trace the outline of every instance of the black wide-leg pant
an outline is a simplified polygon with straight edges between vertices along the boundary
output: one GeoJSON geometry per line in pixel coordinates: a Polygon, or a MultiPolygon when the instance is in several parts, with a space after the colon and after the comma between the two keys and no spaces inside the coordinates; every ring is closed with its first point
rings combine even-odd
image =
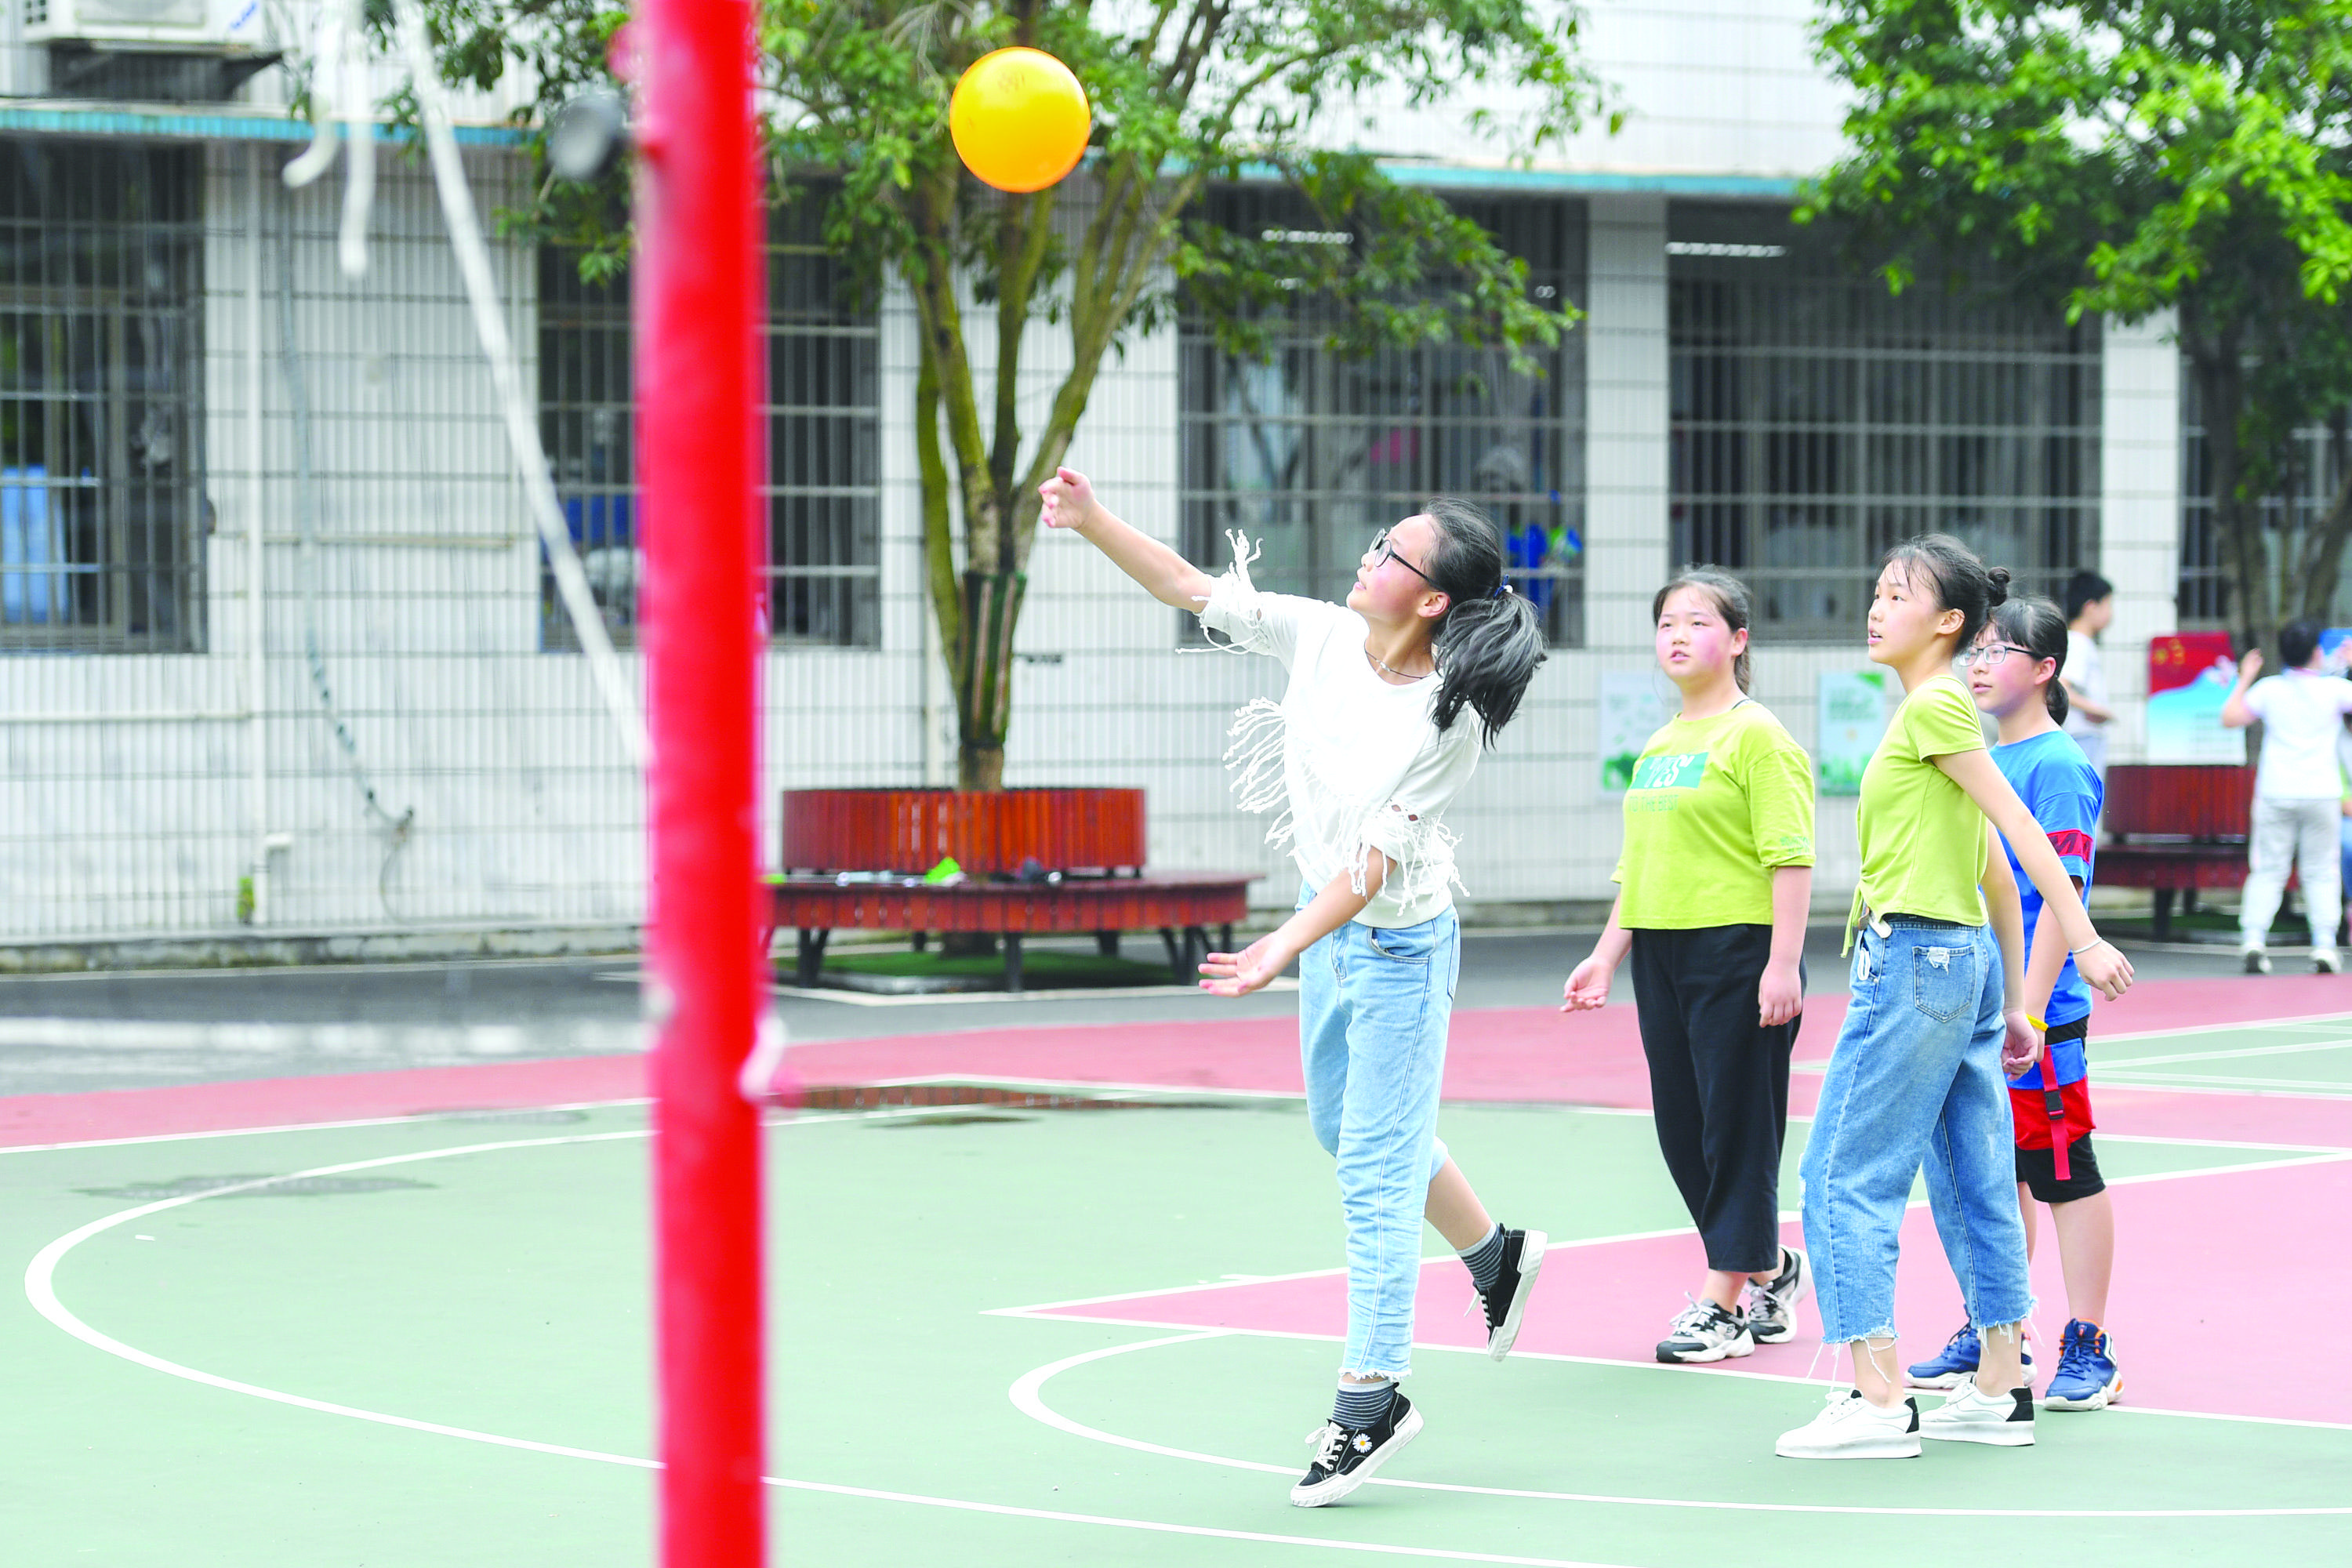
{"type": "Polygon", "coordinates": [[[1633,930],[1631,955],[1639,1026],[1650,1071],[1655,1127],[1664,1159],[1702,1237],[1710,1270],[1757,1273],[1779,1268],[1779,1172],[1786,1125],[1790,1059],[1801,1017],[1770,1028],[1759,1025],[1758,987],[1770,952],[1771,929],[1763,925],[1732,925],[1688,930],[1633,930]]]}

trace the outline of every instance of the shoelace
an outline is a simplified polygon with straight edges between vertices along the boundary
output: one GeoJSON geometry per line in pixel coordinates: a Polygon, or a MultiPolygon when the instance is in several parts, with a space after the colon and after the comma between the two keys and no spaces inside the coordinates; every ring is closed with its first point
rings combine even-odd
{"type": "Polygon", "coordinates": [[[2092,1337],[2074,1332],[2070,1326],[2062,1345],[2060,1357],[2053,1382],[2074,1373],[2087,1378],[2091,1375],[2090,1363],[2096,1351],[2092,1337]]]}
{"type": "Polygon", "coordinates": [[[1708,1326],[1713,1321],[1712,1310],[1716,1305],[1712,1302],[1701,1302],[1686,1294],[1685,1299],[1689,1305],[1674,1321],[1671,1327],[1675,1332],[1686,1330],[1696,1331],[1708,1326]]]}
{"type": "Polygon", "coordinates": [[[1306,1441],[1317,1447],[1315,1465],[1327,1470],[1337,1470],[1346,1438],[1346,1431],[1337,1422],[1328,1422],[1307,1436],[1306,1441]]]}

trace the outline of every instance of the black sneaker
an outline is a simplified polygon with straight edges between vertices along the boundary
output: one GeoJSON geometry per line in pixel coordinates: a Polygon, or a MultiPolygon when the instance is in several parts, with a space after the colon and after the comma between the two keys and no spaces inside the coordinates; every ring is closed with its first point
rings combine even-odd
{"type": "Polygon", "coordinates": [[[1417,1436],[1423,1426],[1423,1417],[1401,1390],[1393,1396],[1386,1414],[1369,1429],[1352,1429],[1331,1421],[1307,1437],[1316,1446],[1317,1455],[1307,1472],[1291,1490],[1290,1500],[1297,1507],[1319,1507],[1339,1500],[1370,1478],[1386,1460],[1417,1436]]]}
{"type": "Polygon", "coordinates": [[[1482,1293],[1489,1335],[1488,1354],[1496,1362],[1506,1358],[1515,1345],[1526,1306],[1545,1257],[1549,1237],[1540,1230],[1503,1230],[1504,1248],[1500,1269],[1493,1288],[1482,1293]]]}
{"type": "Polygon", "coordinates": [[[1803,1253],[1784,1246],[1781,1249],[1781,1268],[1769,1282],[1759,1284],[1750,1280],[1743,1291],[1743,1313],[1755,1343],[1774,1345],[1795,1336],[1794,1308],[1811,1288],[1803,1253]]]}

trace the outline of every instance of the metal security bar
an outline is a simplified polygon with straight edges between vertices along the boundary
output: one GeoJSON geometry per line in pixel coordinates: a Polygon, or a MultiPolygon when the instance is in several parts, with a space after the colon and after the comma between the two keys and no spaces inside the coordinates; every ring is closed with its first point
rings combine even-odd
{"type": "Polygon", "coordinates": [[[1784,209],[1677,203],[1669,215],[1671,407],[1670,521],[1675,563],[1713,563],[1739,574],[1756,592],[1759,619],[1782,637],[1850,638],[1862,622],[1880,554],[1900,539],[1932,530],[1955,533],[2034,593],[2055,594],[2073,571],[2097,559],[2100,338],[2095,321],[2069,326],[2058,312],[1917,284],[1899,297],[1840,256],[1836,236],[1789,223],[1784,209]]]}
{"type": "MultiPolygon", "coordinates": [[[[1513,584],[1542,611],[1554,646],[1580,646],[1584,636],[1582,515],[1585,417],[1582,336],[1570,330],[1554,350],[1536,349],[1537,374],[1513,369],[1504,351],[1438,343],[1350,360],[1324,346],[1331,320],[1308,302],[1281,324],[1271,357],[1255,363],[1221,352],[1198,313],[1187,310],[1180,327],[1183,529],[1188,553],[1212,565],[1223,560],[1224,531],[1239,528],[1264,547],[1252,575],[1262,587],[1326,598],[1342,597],[1370,540],[1434,493],[1460,494],[1483,505],[1507,532],[1513,584]]],[[[1580,300],[1585,289],[1585,215],[1581,202],[1552,199],[1452,201],[1529,265],[1528,287],[1538,300],[1580,300]]],[[[1295,234],[1298,244],[1343,243],[1347,237],[1325,234],[1293,194],[1261,187],[1220,189],[1208,199],[1211,221],[1246,232],[1295,234]]]]}
{"type": "Polygon", "coordinates": [[[198,155],[194,150],[17,141],[0,144],[0,651],[178,652],[199,648],[204,500],[202,393],[203,254],[198,155]]]}
{"type": "MultiPolygon", "coordinates": [[[[844,647],[879,645],[879,334],[876,316],[843,303],[844,264],[821,243],[822,195],[812,191],[772,210],[770,226],[767,331],[769,481],[762,490],[767,516],[771,632],[775,641],[844,647]]],[[[625,272],[591,284],[581,279],[577,253],[545,247],[539,255],[541,433],[570,526],[599,606],[616,642],[630,642],[638,626],[644,523],[634,451],[629,279],[625,272]]],[[[542,574],[541,637],[550,650],[577,647],[549,576],[542,574]]]]}

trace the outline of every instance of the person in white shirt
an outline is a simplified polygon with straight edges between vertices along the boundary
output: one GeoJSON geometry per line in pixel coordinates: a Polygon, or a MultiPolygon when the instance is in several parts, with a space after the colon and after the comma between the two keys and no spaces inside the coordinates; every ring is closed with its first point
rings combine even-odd
{"type": "Polygon", "coordinates": [[[2107,766],[2107,732],[2114,717],[2099,646],[2095,638],[2112,623],[2114,584],[2095,572],[2079,571],[2069,581],[2063,597],[2068,620],[2067,654],[2061,679],[2070,701],[2063,731],[2074,740],[2104,785],[2107,766]]]}
{"type": "Polygon", "coordinates": [[[1084,536],[1162,603],[1193,612],[1237,652],[1272,654],[1289,670],[1283,700],[1256,699],[1238,713],[1227,758],[1244,810],[1282,809],[1267,841],[1287,845],[1305,882],[1293,915],[1241,952],[1207,955],[1203,988],[1229,997],[1257,990],[1299,962],[1303,1067],[1310,1126],[1335,1160],[1347,1232],[1349,1328],[1332,1417],[1315,1436],[1316,1456],[1290,1499],[1307,1508],[1338,1501],[1420,1432],[1422,1415],[1396,1386],[1408,1371],[1424,1216],[1461,1255],[1485,1305],[1491,1357],[1508,1354],[1547,1247],[1543,1232],[1504,1228],[1492,1219],[1433,1131],[1460,947],[1452,844],[1442,816],[1547,656],[1537,611],[1507,585],[1502,534],[1474,505],[1441,499],[1379,533],[1363,554],[1346,606],[1257,590],[1246,570],[1255,552],[1236,534],[1234,568],[1214,579],[1104,509],[1086,476],[1065,467],[1041,487],[1044,522],[1084,536]]]}
{"type": "Polygon", "coordinates": [[[2222,709],[2223,724],[2243,728],[2259,719],[2264,723],[2253,801],[2248,877],[2242,891],[2240,950],[2247,973],[2269,973],[2265,937],[2280,903],[2291,863],[2298,871],[2309,920],[2315,972],[2333,974],[2341,969],[2335,939],[2341,906],[2338,827],[2344,793],[2336,750],[2346,714],[2352,711],[2352,680],[2327,675],[2319,651],[2320,624],[2307,619],[2289,623],[2278,636],[2284,673],[2257,680],[2263,661],[2260,650],[2250,650],[2241,663],[2237,684],[2222,709]]]}

